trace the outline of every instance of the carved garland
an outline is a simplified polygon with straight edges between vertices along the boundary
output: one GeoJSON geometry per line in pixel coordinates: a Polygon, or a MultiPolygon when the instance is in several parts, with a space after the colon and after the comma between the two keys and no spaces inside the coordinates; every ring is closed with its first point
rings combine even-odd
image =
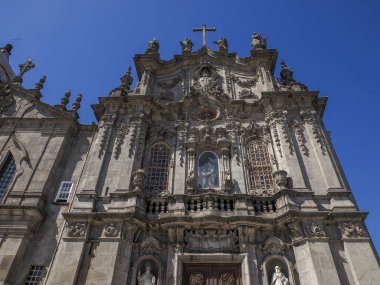
{"type": "Polygon", "coordinates": [[[109,139],[112,127],[113,124],[116,118],[116,116],[114,115],[108,115],[106,114],[102,116],[102,119],[99,125],[99,128],[103,128],[103,131],[100,142],[99,156],[103,155],[104,152],[108,144],[109,139]]]}
{"type": "Polygon", "coordinates": [[[310,155],[309,154],[309,150],[307,146],[306,145],[307,140],[306,140],[304,132],[304,127],[303,123],[296,120],[294,120],[292,127],[293,127],[295,134],[295,136],[301,149],[302,153],[306,156],[310,155]]]}
{"type": "Polygon", "coordinates": [[[122,146],[124,143],[125,137],[127,134],[129,130],[128,131],[128,127],[125,121],[123,120],[121,120],[119,126],[116,131],[115,153],[114,155],[117,160],[119,156],[120,155],[122,146]]]}
{"type": "Polygon", "coordinates": [[[353,222],[350,222],[346,223],[342,223],[339,227],[341,231],[343,239],[344,238],[363,238],[367,237],[367,233],[364,227],[361,223],[353,222]]]}
{"type": "Polygon", "coordinates": [[[77,222],[73,223],[69,223],[67,227],[67,232],[69,237],[84,237],[86,232],[87,227],[87,223],[81,222],[77,222]]]}
{"type": "Polygon", "coordinates": [[[320,147],[323,155],[326,155],[326,147],[323,140],[322,134],[321,134],[316,115],[317,115],[317,112],[313,110],[302,110],[300,113],[301,116],[306,123],[310,124],[311,128],[312,128],[312,132],[316,141],[320,144],[320,147]]]}

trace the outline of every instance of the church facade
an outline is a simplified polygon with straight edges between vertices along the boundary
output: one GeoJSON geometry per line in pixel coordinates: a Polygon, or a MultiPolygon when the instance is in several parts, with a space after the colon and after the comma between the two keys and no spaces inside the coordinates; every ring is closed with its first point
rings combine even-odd
{"type": "Polygon", "coordinates": [[[379,260],[364,222],[367,212],[359,211],[322,120],[327,100],[294,79],[292,69],[282,60],[280,78],[274,76],[278,52],[269,48],[261,34],[253,33],[250,57],[242,58],[228,51],[228,41],[222,37],[217,43],[215,52],[205,45],[197,51],[192,50],[193,44],[189,38],[181,42],[182,53],[167,61],[160,59],[158,40],[151,40],[145,53],[136,55],[134,59],[139,81],[132,89],[131,67],[121,78],[121,84],[92,106],[99,124],[83,125],[78,120],[81,96],[76,97],[69,109],[70,91],[63,96],[60,104],[52,106],[41,101],[42,89],[46,78],[42,77],[33,90],[22,86],[22,76],[35,65],[31,62],[20,65],[20,72],[17,76],[6,63],[12,46],[2,48],[0,99],[0,284],[127,285],[204,285],[208,284],[243,285],[380,284],[379,260]]]}

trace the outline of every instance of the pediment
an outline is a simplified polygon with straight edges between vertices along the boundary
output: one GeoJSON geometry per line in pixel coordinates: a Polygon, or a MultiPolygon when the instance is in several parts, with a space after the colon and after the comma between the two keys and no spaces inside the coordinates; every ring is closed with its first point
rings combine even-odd
{"type": "Polygon", "coordinates": [[[66,110],[44,103],[37,99],[35,95],[34,90],[28,90],[16,85],[10,84],[4,84],[0,86],[0,101],[1,105],[0,112],[0,117],[5,118],[17,118],[40,119],[63,118],[74,118],[75,116],[73,112],[66,110]]]}

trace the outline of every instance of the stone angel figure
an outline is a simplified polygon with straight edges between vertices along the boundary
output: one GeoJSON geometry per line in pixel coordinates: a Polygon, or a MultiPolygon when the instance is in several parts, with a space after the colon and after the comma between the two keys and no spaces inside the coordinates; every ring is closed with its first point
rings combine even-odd
{"type": "Polygon", "coordinates": [[[182,52],[183,54],[188,53],[190,53],[192,51],[193,43],[189,38],[187,38],[182,41],[180,41],[181,46],[182,48],[182,52]]]}
{"type": "Polygon", "coordinates": [[[214,41],[213,43],[217,44],[219,49],[219,52],[228,52],[228,44],[227,39],[226,39],[223,37],[218,40],[219,41],[214,41]]]}
{"type": "Polygon", "coordinates": [[[146,51],[146,54],[158,54],[158,52],[160,45],[157,39],[155,37],[153,40],[149,41],[148,48],[146,51]]]}
{"type": "Polygon", "coordinates": [[[152,266],[150,262],[147,262],[145,265],[145,273],[143,274],[142,275],[140,269],[137,277],[138,285],[158,285],[159,283],[156,278],[151,272],[152,268],[152,266]]]}
{"type": "Polygon", "coordinates": [[[252,50],[257,49],[266,49],[267,47],[267,38],[263,38],[262,35],[255,32],[253,32],[252,37],[252,42],[251,44],[252,50]]]}
{"type": "Polygon", "coordinates": [[[281,272],[281,268],[279,266],[275,266],[275,271],[273,275],[272,280],[270,284],[271,285],[289,285],[289,281],[287,277],[281,272]]]}

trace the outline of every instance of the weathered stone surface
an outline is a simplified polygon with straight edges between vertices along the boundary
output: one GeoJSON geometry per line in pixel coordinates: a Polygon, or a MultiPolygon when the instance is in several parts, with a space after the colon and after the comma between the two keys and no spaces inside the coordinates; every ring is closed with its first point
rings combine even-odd
{"type": "Polygon", "coordinates": [[[284,64],[281,79],[274,78],[277,50],[267,48],[266,39],[254,32],[250,58],[240,58],[228,52],[227,40],[223,38],[216,42],[220,51],[213,51],[205,45],[197,51],[192,51],[193,44],[189,38],[181,42],[182,54],[169,61],[160,60],[158,40],[152,40],[146,53],[135,56],[136,68],[140,81],[132,88],[131,68],[121,79],[121,85],[93,106],[99,125],[83,125],[78,122],[77,112],[81,96],[68,111],[70,92],[66,93],[59,105],[53,106],[43,103],[36,92],[42,89],[43,79],[34,90],[25,89],[20,82],[0,83],[0,102],[6,102],[0,111],[0,167],[12,155],[16,167],[4,193],[0,207],[0,284],[23,285],[32,266],[42,266],[42,281],[48,284],[140,284],[145,281],[163,285],[182,285],[185,277],[224,280],[240,279],[245,284],[300,284],[380,284],[380,272],[376,253],[364,224],[366,213],[357,209],[322,121],[326,100],[293,78],[293,70],[284,64]],[[56,200],[61,181],[72,182],[67,200],[56,200]],[[198,272],[189,272],[198,264],[210,264],[198,272]],[[219,277],[205,269],[216,267],[219,277]]]}

